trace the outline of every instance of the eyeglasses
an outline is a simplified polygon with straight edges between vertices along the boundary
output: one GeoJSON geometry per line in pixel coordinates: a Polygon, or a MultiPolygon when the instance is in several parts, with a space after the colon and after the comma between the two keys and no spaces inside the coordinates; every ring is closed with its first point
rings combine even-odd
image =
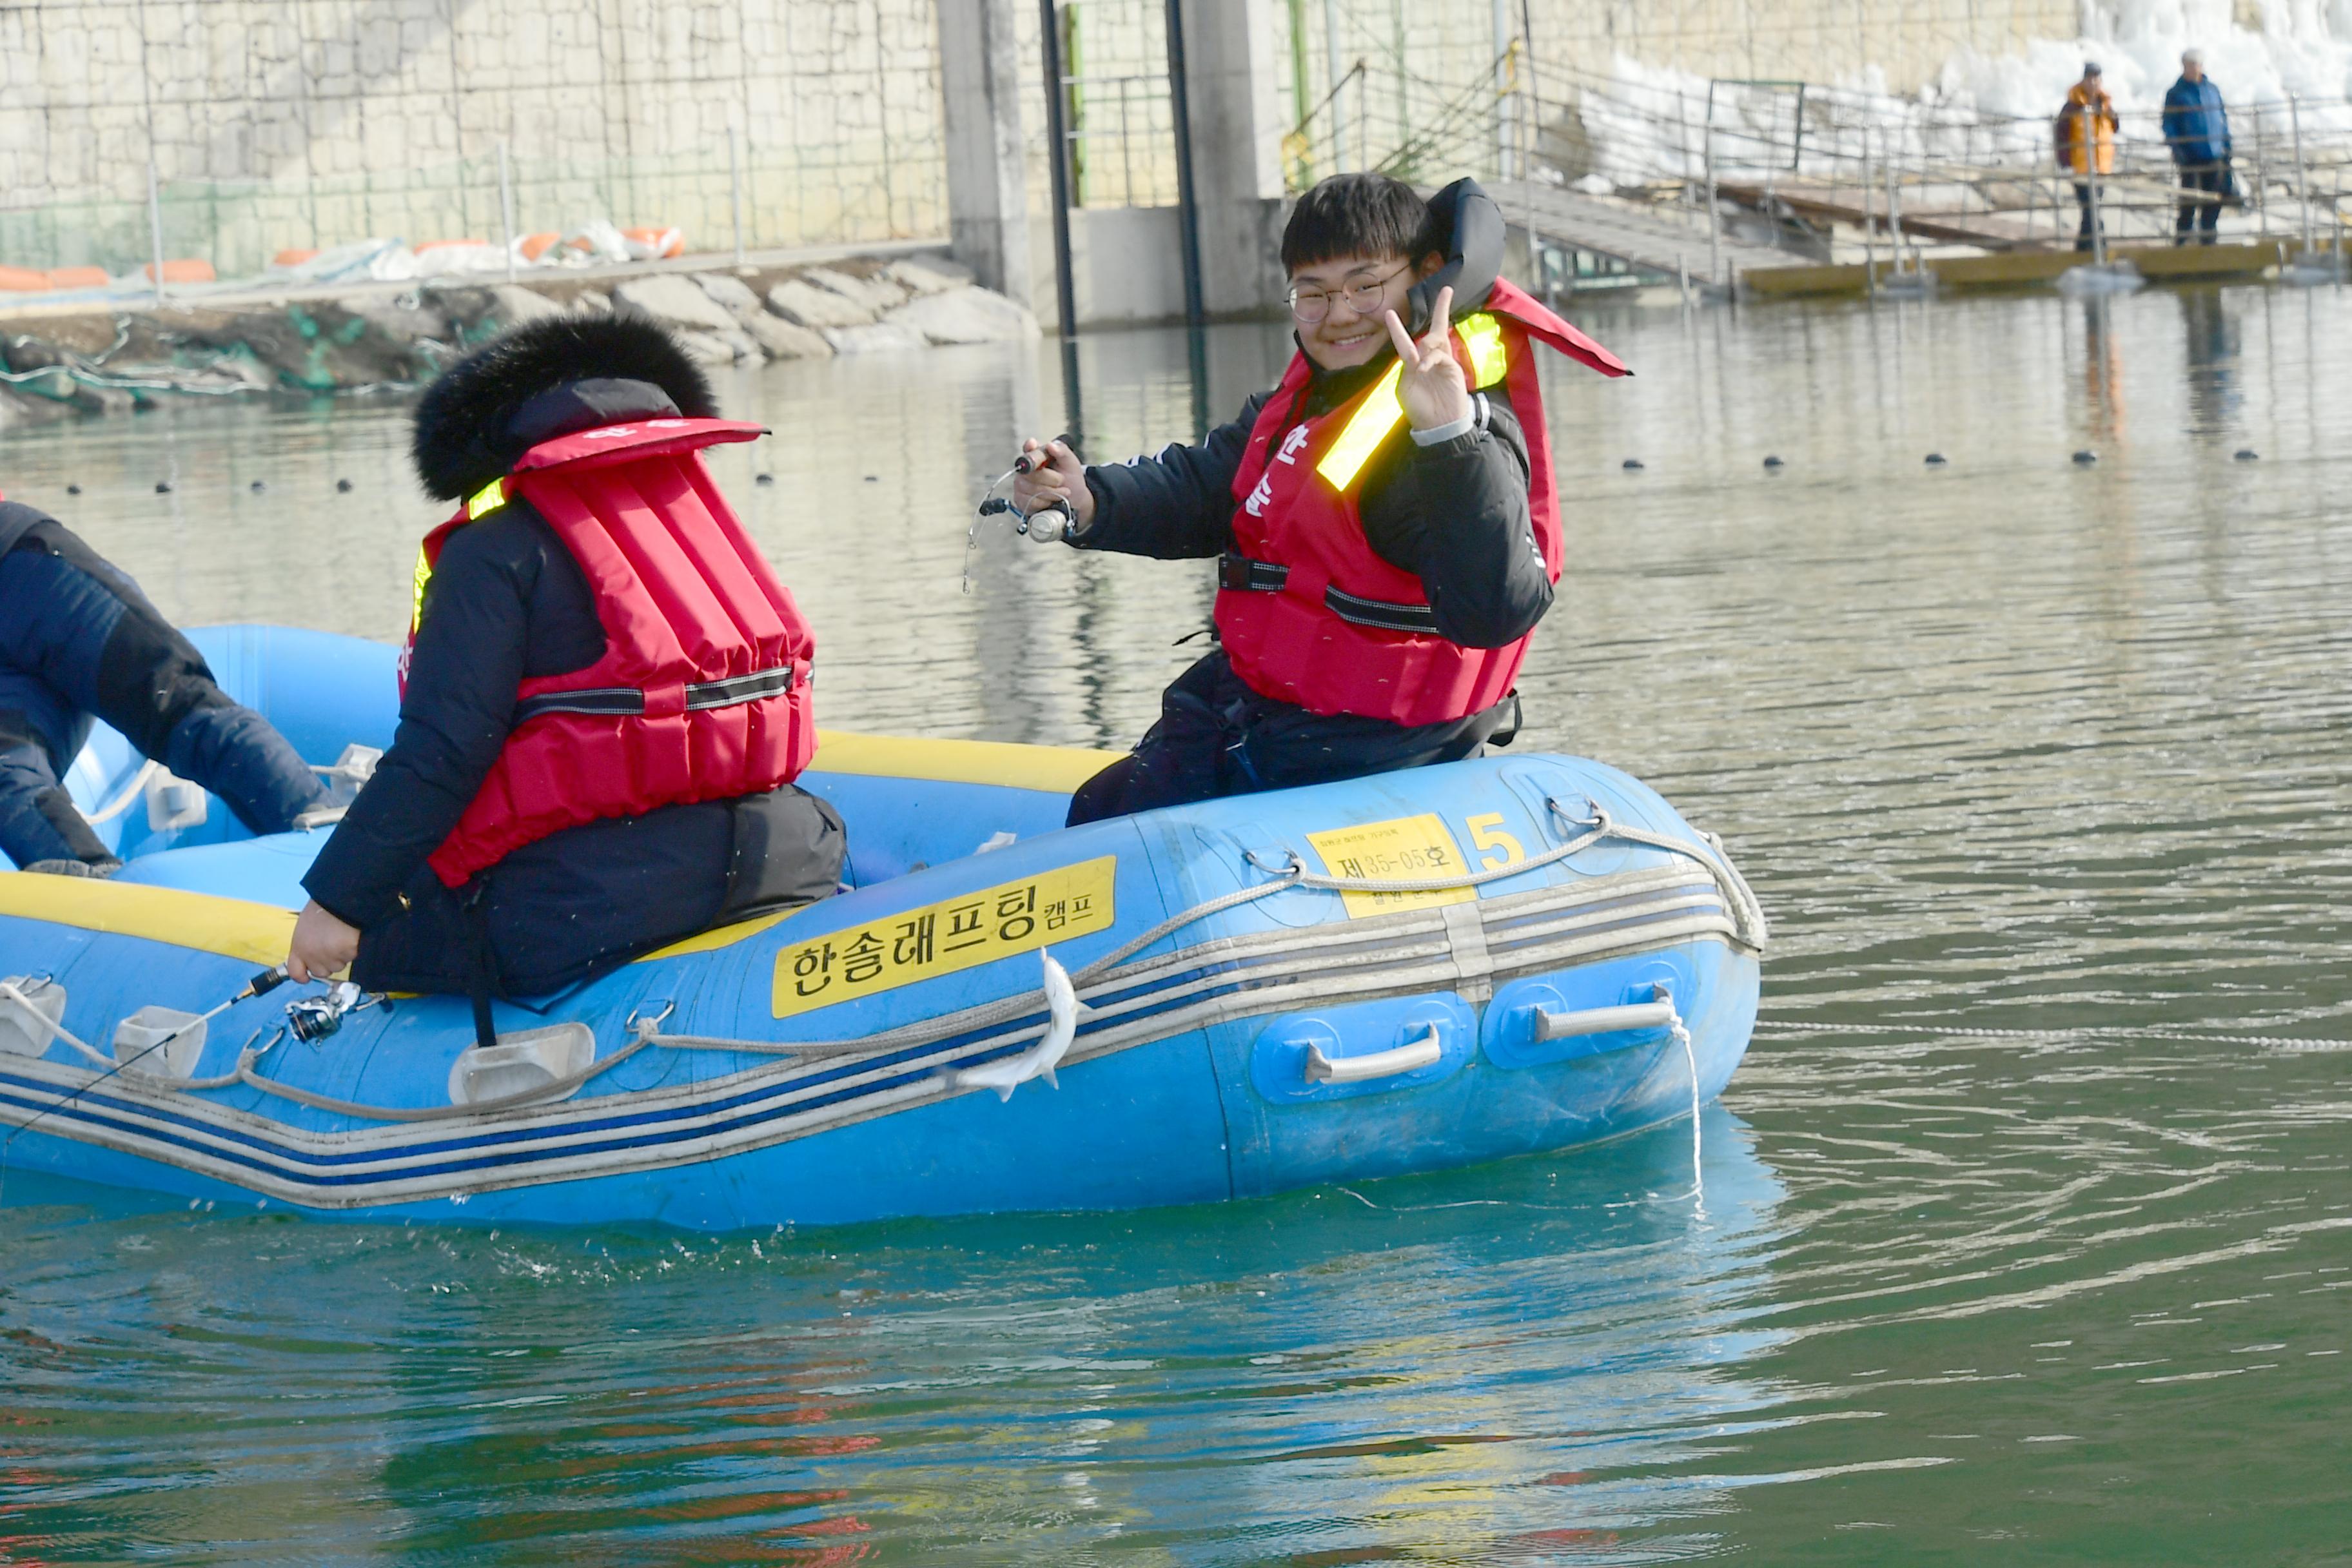
{"type": "MultiPolygon", "coordinates": [[[[1407,269],[1402,265],[1379,279],[1348,282],[1341,290],[1349,306],[1360,315],[1367,315],[1381,303],[1386,285],[1407,269]]],[[[1328,312],[1333,294],[1321,289],[1294,287],[1287,293],[1288,303],[1295,319],[1303,323],[1311,324],[1323,321],[1328,312]]]]}

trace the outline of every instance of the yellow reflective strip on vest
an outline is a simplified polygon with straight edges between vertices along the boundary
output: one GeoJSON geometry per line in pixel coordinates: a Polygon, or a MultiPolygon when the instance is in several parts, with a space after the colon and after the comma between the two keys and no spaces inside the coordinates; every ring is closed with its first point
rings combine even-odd
{"type": "Polygon", "coordinates": [[[1392,364],[1384,377],[1372,389],[1317,466],[1317,472],[1338,490],[1345,491],[1377,448],[1404,416],[1398,391],[1401,383],[1402,364],[1392,364]]]}
{"type": "Polygon", "coordinates": [[[421,543],[414,571],[412,616],[410,630],[412,637],[421,624],[422,605],[434,570],[424,545],[421,543]]]}
{"type": "Polygon", "coordinates": [[[477,520],[505,504],[507,498],[504,476],[478,491],[467,501],[467,521],[477,520]]]}
{"type": "MultiPolygon", "coordinates": [[[[1402,365],[1394,365],[1376,386],[1317,466],[1317,471],[1338,490],[1346,490],[1373,453],[1404,416],[1398,393],[1402,365]]],[[[1482,313],[1463,319],[1454,327],[1470,361],[1473,390],[1481,390],[1502,382],[1507,372],[1507,353],[1501,323],[1491,314],[1482,313]]]]}
{"type": "Polygon", "coordinates": [[[1456,323],[1456,330],[1470,357],[1473,388],[1482,390],[1503,380],[1507,369],[1506,347],[1501,324],[1492,314],[1479,313],[1456,323]]]}

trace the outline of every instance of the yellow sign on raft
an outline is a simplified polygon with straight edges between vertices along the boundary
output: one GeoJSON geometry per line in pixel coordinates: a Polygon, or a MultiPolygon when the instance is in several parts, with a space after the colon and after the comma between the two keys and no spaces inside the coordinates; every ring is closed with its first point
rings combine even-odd
{"type": "MultiPolygon", "coordinates": [[[[1424,815],[1307,834],[1329,876],[1376,880],[1406,880],[1465,876],[1469,869],[1447,827],[1437,815],[1424,815]]],[[[1407,910],[1453,904],[1475,900],[1475,889],[1457,889],[1397,893],[1346,891],[1341,894],[1349,919],[1407,910]]]]}
{"type": "Polygon", "coordinates": [[[1115,856],[1046,870],[942,902],[894,912],[866,927],[854,927],[784,949],[776,956],[772,1012],[779,1019],[852,1000],[1110,928],[1114,923],[1115,856]]]}

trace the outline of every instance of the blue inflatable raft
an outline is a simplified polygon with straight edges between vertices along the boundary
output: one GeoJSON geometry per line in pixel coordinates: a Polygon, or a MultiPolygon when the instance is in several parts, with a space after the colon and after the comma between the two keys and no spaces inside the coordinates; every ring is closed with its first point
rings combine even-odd
{"type": "MultiPolygon", "coordinates": [[[[5,1165],[184,1198],[332,1215],[557,1224],[651,1223],[709,1231],[989,1211],[1100,1209],[1191,1203],[1556,1150],[1689,1116],[1726,1084],[1746,1047],[1757,1006],[1763,916],[1720,848],[1636,780],[1586,760],[1517,754],[1062,828],[1070,789],[1109,759],[1097,752],[828,734],[803,785],[835,803],[850,829],[846,890],[814,906],[703,933],[560,996],[497,1008],[498,1046],[478,1047],[465,1001],[297,985],[220,1005],[284,952],[319,832],[249,839],[217,799],[150,768],[103,729],[74,767],[70,786],[128,864],[104,882],[0,871],[0,1115],[5,1165]]],[[[320,633],[239,626],[194,634],[226,689],[265,713],[322,770],[388,745],[395,717],[392,649],[320,633]]]]}

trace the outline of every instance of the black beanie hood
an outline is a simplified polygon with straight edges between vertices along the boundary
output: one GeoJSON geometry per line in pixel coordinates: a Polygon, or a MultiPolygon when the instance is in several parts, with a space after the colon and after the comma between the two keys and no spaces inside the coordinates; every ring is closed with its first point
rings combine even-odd
{"type": "Polygon", "coordinates": [[[508,472],[524,452],[551,433],[516,417],[534,398],[574,383],[642,383],[643,407],[614,407],[614,419],[657,415],[717,417],[717,398],[704,372],[664,328],[642,315],[549,317],[515,327],[458,361],[432,383],[417,407],[412,452],[418,477],[430,496],[453,500],[474,493],[508,472]]]}

